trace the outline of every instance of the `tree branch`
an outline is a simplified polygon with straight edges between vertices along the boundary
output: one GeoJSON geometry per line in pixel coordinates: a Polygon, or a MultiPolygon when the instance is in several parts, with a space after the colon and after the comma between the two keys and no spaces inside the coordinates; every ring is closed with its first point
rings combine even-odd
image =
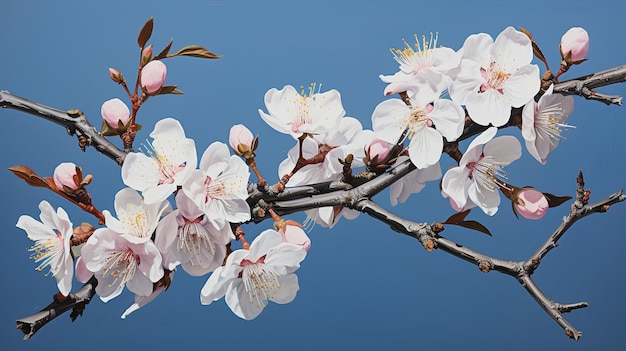
{"type": "Polygon", "coordinates": [[[604,103],[608,105],[613,104],[622,105],[622,96],[605,95],[594,91],[593,89],[618,83],[622,83],[626,81],[626,65],[623,65],[577,78],[558,83],[554,86],[554,92],[566,95],[579,95],[589,100],[596,100],[604,103]]]}
{"type": "Polygon", "coordinates": [[[98,132],[94,126],[89,123],[85,115],[79,110],[75,110],[63,111],[41,104],[16,96],[6,91],[0,91],[0,107],[18,110],[47,120],[64,127],[69,135],[77,135],[80,149],[85,152],[86,146],[94,146],[99,152],[112,159],[121,165],[126,155],[127,154],[110,142],[98,132]]]}
{"type": "Polygon", "coordinates": [[[78,316],[82,315],[85,305],[89,303],[95,294],[95,289],[98,283],[96,278],[93,275],[78,291],[70,294],[60,302],[56,294],[53,302],[39,312],[27,317],[21,318],[16,321],[17,326],[25,335],[23,340],[27,340],[31,337],[42,327],[55,318],[71,309],[73,310],[70,316],[73,322],[78,316]]]}

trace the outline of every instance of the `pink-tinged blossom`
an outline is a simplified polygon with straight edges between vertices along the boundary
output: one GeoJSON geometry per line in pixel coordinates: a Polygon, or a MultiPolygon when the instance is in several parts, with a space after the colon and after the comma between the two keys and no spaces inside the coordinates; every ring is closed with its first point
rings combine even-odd
{"type": "Polygon", "coordinates": [[[151,94],[157,93],[161,88],[166,80],[167,72],[167,67],[162,61],[158,60],[152,60],[143,67],[141,71],[141,78],[140,80],[142,88],[146,93],[151,94]]]}
{"type": "Polygon", "coordinates": [[[208,279],[201,291],[201,303],[207,305],[224,297],[228,306],[238,317],[248,320],[256,318],[268,304],[270,300],[276,303],[285,304],[293,301],[299,289],[298,280],[294,273],[300,266],[300,262],[306,257],[306,252],[301,246],[281,242],[282,238],[280,234],[274,230],[266,230],[256,237],[250,246],[249,250],[240,249],[233,252],[229,255],[224,265],[217,268],[208,279]]]}
{"type": "Polygon", "coordinates": [[[460,160],[459,165],[448,170],[442,178],[442,196],[450,197],[453,207],[458,210],[464,210],[476,206],[480,207],[486,214],[492,216],[497,212],[500,203],[499,188],[504,183],[498,178],[506,178],[506,174],[503,168],[521,156],[521,146],[516,137],[506,135],[494,138],[497,132],[497,127],[491,127],[474,139],[470,144],[460,160]]]}
{"type": "Polygon", "coordinates": [[[60,292],[65,296],[69,294],[71,290],[74,269],[73,264],[73,259],[71,253],[71,244],[70,240],[73,233],[72,223],[69,219],[67,214],[63,209],[59,207],[56,212],[49,203],[45,201],[41,201],[39,205],[40,212],[40,222],[29,216],[25,215],[20,216],[16,226],[26,231],[29,239],[36,243],[28,250],[32,252],[31,257],[35,262],[40,263],[35,270],[43,271],[47,268],[57,281],[57,286],[60,292]]]}
{"type": "Polygon", "coordinates": [[[295,245],[300,246],[306,251],[308,252],[311,246],[311,242],[310,239],[302,228],[301,226],[291,223],[290,224],[288,220],[278,232],[281,236],[283,243],[287,243],[295,245]]]}
{"type": "MultiPolygon", "coordinates": [[[[81,254],[85,269],[93,273],[98,281],[96,292],[104,303],[121,294],[125,286],[132,292],[140,296],[150,296],[153,291],[153,284],[163,277],[164,271],[161,265],[161,256],[154,243],[150,240],[138,243],[134,243],[118,233],[108,228],[100,228],[95,230],[93,234],[87,241],[82,249],[81,254]]],[[[83,272],[81,276],[88,275],[83,272]]]]}
{"type": "Polygon", "coordinates": [[[446,76],[449,70],[457,66],[460,58],[452,49],[441,46],[437,47],[438,33],[431,33],[428,41],[425,35],[421,35],[421,42],[417,35],[415,35],[415,44],[411,45],[404,40],[405,47],[401,49],[392,48],[391,51],[395,59],[399,64],[399,71],[392,75],[379,75],[380,79],[385,83],[389,83],[383,92],[387,95],[408,91],[414,93],[418,91],[423,85],[435,85],[442,89],[446,88],[447,81],[446,76]]]}
{"type": "Polygon", "coordinates": [[[561,134],[564,128],[575,128],[565,122],[574,109],[574,98],[571,96],[566,96],[559,94],[553,94],[553,86],[551,86],[541,97],[538,102],[530,101],[524,106],[522,113],[522,135],[529,153],[538,161],[544,165],[547,161],[548,154],[554,150],[558,145],[560,140],[565,138],[561,134]]]}
{"type": "Polygon", "coordinates": [[[103,118],[109,126],[115,129],[121,126],[125,126],[130,120],[130,110],[124,102],[118,98],[114,98],[104,102],[101,108],[101,114],[103,118]]]}
{"type": "Polygon", "coordinates": [[[439,161],[443,148],[443,140],[444,136],[448,141],[455,141],[462,133],[465,114],[461,106],[450,100],[439,98],[441,91],[423,88],[416,94],[411,96],[411,106],[407,106],[401,99],[389,99],[379,104],[375,109],[372,116],[373,129],[377,137],[394,144],[398,142],[406,129],[406,136],[409,140],[408,150],[411,161],[419,170],[434,165],[439,161]]]}
{"type": "Polygon", "coordinates": [[[222,264],[226,256],[226,246],[234,237],[229,225],[219,230],[214,227],[203,212],[183,191],[179,191],[176,196],[176,208],[161,220],[156,230],[155,244],[163,256],[163,266],[169,270],[174,270],[179,263],[187,273],[194,276],[201,276],[214,270],[222,264]]]}
{"type": "Polygon", "coordinates": [[[229,135],[229,143],[231,148],[237,155],[242,156],[251,152],[254,151],[254,141],[255,139],[251,131],[242,124],[238,124],[231,127],[229,135]]]}
{"type": "Polygon", "coordinates": [[[155,230],[162,215],[167,211],[171,210],[170,202],[164,201],[158,203],[150,204],[146,204],[142,196],[134,190],[130,188],[124,188],[115,195],[114,204],[117,217],[116,219],[108,210],[104,210],[105,223],[108,229],[124,237],[129,241],[133,243],[142,243],[150,240],[155,230]]]}
{"type": "Polygon", "coordinates": [[[472,35],[466,39],[462,49],[462,55],[460,65],[455,78],[449,89],[450,96],[458,103],[466,106],[470,116],[476,123],[486,126],[490,124],[497,127],[504,125],[508,122],[512,107],[520,107],[530,101],[539,90],[540,84],[539,67],[530,63],[533,57],[533,51],[530,39],[523,33],[516,30],[512,27],[508,27],[498,35],[495,41],[489,35],[484,33],[472,35]]]}
{"type": "MultiPolygon", "coordinates": [[[[313,182],[320,182],[336,179],[342,175],[343,166],[337,159],[344,159],[348,154],[352,154],[354,159],[352,164],[354,168],[363,166],[364,148],[374,137],[373,131],[365,130],[357,119],[350,117],[343,117],[336,128],[323,134],[304,139],[302,146],[303,158],[310,158],[321,152],[327,152],[323,162],[306,166],[297,171],[289,180],[289,185],[302,185],[313,182]]],[[[288,157],[279,166],[278,173],[280,177],[291,172],[295,166],[300,152],[300,147],[298,143],[288,152],[288,157]]]]}
{"type": "Polygon", "coordinates": [[[172,118],[166,118],[156,123],[154,130],[150,135],[153,139],[151,143],[147,141],[142,146],[145,153],[139,152],[132,152],[127,155],[122,166],[122,181],[128,186],[142,192],[146,203],[158,203],[166,199],[180,186],[187,180],[197,165],[197,157],[194,139],[186,138],[184,130],[178,121],[172,118]]]}
{"type": "Polygon", "coordinates": [[[320,134],[334,129],[345,114],[341,101],[340,94],[336,89],[321,93],[321,85],[312,84],[306,93],[304,89],[299,93],[293,86],[286,85],[281,91],[275,88],[270,89],[265,95],[265,104],[268,112],[266,113],[259,109],[259,113],[262,119],[278,132],[292,135],[296,140],[304,134],[320,134]]]}
{"type": "Polygon", "coordinates": [[[590,40],[587,31],[579,26],[571,28],[562,36],[560,44],[560,50],[562,58],[570,63],[579,63],[583,61],[588,53],[590,40]]]}
{"type": "Polygon", "coordinates": [[[74,190],[78,189],[81,180],[78,179],[77,170],[77,166],[73,163],[69,162],[65,162],[58,165],[55,169],[53,175],[53,180],[57,189],[62,191],[65,187],[74,190]]]}
{"type": "Polygon", "coordinates": [[[204,152],[200,162],[199,169],[192,172],[188,181],[184,183],[182,189],[191,200],[203,211],[207,218],[218,230],[223,229],[227,222],[238,223],[244,222],[250,219],[250,209],[246,200],[248,196],[247,186],[250,175],[248,167],[238,156],[230,155],[227,144],[219,142],[213,142],[204,152]]]}
{"type": "Polygon", "coordinates": [[[533,188],[521,188],[516,194],[517,198],[512,202],[516,212],[525,218],[535,220],[542,218],[546,214],[549,207],[548,201],[544,194],[533,188]]]}
{"type": "MultiPolygon", "coordinates": [[[[320,135],[315,135],[302,141],[302,153],[304,158],[310,158],[321,152],[327,152],[322,162],[305,166],[293,174],[289,181],[289,185],[294,186],[334,180],[341,178],[343,170],[343,166],[338,159],[344,160],[348,154],[353,154],[352,166],[355,168],[364,166],[363,159],[365,155],[365,148],[374,137],[373,131],[363,129],[361,124],[357,119],[350,117],[343,117],[336,129],[320,135]]],[[[340,213],[349,219],[354,219],[359,212],[350,213],[350,209],[329,207],[309,210],[305,212],[310,219],[325,227],[332,227],[341,218],[340,213]]],[[[296,165],[300,152],[300,147],[297,143],[288,153],[288,157],[279,166],[279,176],[290,173],[296,165]]]]}

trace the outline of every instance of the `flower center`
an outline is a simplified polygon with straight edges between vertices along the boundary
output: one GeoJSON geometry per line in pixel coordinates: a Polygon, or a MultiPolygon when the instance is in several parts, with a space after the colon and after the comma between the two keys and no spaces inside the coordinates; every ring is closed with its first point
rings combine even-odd
{"type": "MultiPolygon", "coordinates": [[[[185,168],[186,162],[176,165],[172,164],[169,156],[165,149],[161,147],[157,150],[153,145],[153,144],[146,140],[146,144],[142,143],[143,149],[139,148],[148,156],[155,160],[158,164],[158,172],[160,176],[158,183],[159,185],[164,184],[170,184],[174,183],[175,179],[174,178],[176,174],[185,168]]],[[[171,153],[172,155],[174,151],[173,148],[171,153]]]]}
{"type": "Polygon", "coordinates": [[[117,285],[119,286],[124,285],[130,281],[134,276],[137,266],[140,262],[139,256],[135,255],[132,250],[128,249],[127,251],[119,251],[112,253],[105,259],[105,263],[103,267],[103,276],[110,287],[117,285]]]}
{"type": "Polygon", "coordinates": [[[119,209],[118,218],[128,233],[129,234],[141,238],[149,237],[153,234],[149,230],[150,228],[149,223],[151,223],[150,213],[144,208],[143,203],[139,206],[132,203],[128,203],[125,209],[119,209]]]}
{"type": "Polygon", "coordinates": [[[44,240],[37,240],[33,246],[28,250],[32,252],[30,258],[40,263],[36,268],[37,271],[42,271],[48,267],[48,272],[45,273],[46,277],[50,272],[53,276],[56,275],[64,253],[64,242],[59,232],[57,232],[57,237],[44,240]]]}
{"type": "Polygon", "coordinates": [[[428,104],[422,108],[418,106],[412,106],[409,114],[407,118],[402,122],[403,126],[407,129],[407,138],[412,139],[415,134],[424,128],[433,126],[432,120],[428,117],[429,113],[433,111],[433,105],[428,104]]]}
{"type": "Polygon", "coordinates": [[[568,116],[561,106],[561,101],[552,105],[550,105],[540,110],[536,109],[535,112],[535,117],[534,126],[540,139],[544,140],[548,140],[550,144],[554,146],[560,139],[567,139],[561,135],[562,128],[568,129],[569,128],[575,128],[577,127],[565,123],[568,116]]]}
{"type": "Polygon", "coordinates": [[[438,38],[438,33],[433,34],[431,31],[430,38],[427,42],[425,34],[421,36],[421,45],[417,34],[414,34],[416,43],[412,46],[407,43],[405,39],[402,39],[405,45],[405,48],[401,49],[390,48],[395,60],[400,64],[402,72],[416,75],[421,69],[431,67],[433,66],[434,58],[433,50],[432,49],[436,47],[438,38]]]}
{"type": "Polygon", "coordinates": [[[308,91],[305,91],[303,86],[299,87],[302,89],[300,94],[296,99],[290,102],[296,107],[297,111],[295,119],[289,123],[293,132],[299,132],[300,127],[304,125],[313,123],[314,116],[316,108],[322,108],[322,105],[317,103],[317,94],[319,94],[321,90],[322,84],[313,83],[308,86],[308,91]]]}
{"type": "Polygon", "coordinates": [[[178,228],[178,239],[177,247],[179,251],[183,251],[193,266],[199,265],[202,261],[202,253],[208,249],[214,257],[216,248],[207,231],[200,223],[202,217],[198,217],[197,219],[190,221],[186,219],[184,225],[178,228]]]}
{"type": "Polygon", "coordinates": [[[241,263],[243,270],[241,275],[244,285],[246,291],[249,295],[251,304],[256,303],[257,308],[263,308],[267,306],[268,300],[274,298],[278,293],[281,287],[279,281],[280,275],[271,267],[264,263],[265,256],[263,256],[256,262],[252,262],[244,259],[241,263]]]}
{"type": "Polygon", "coordinates": [[[480,70],[482,76],[485,81],[480,87],[480,92],[484,92],[490,89],[493,89],[497,91],[501,94],[503,94],[503,89],[505,84],[511,76],[504,68],[494,62],[491,62],[489,69],[486,69],[481,67],[480,70]]]}
{"type": "Polygon", "coordinates": [[[486,156],[482,155],[477,162],[470,162],[467,166],[470,170],[469,177],[473,179],[480,188],[490,191],[496,191],[498,187],[503,187],[508,189],[505,182],[504,182],[499,178],[507,179],[507,174],[504,170],[504,167],[510,163],[496,160],[491,156],[486,156]]]}

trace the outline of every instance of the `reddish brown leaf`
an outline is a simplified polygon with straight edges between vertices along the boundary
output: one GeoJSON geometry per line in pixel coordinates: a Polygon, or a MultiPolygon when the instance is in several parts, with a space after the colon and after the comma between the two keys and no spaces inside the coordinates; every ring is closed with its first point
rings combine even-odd
{"type": "Polygon", "coordinates": [[[547,193],[543,193],[543,194],[546,198],[548,201],[549,207],[556,207],[571,199],[573,198],[570,196],[563,196],[561,197],[557,196],[547,193]]]}
{"type": "Polygon", "coordinates": [[[469,209],[464,211],[456,213],[449,217],[443,224],[457,224],[463,221],[467,216],[470,213],[471,209],[469,209]]]}
{"type": "Polygon", "coordinates": [[[167,55],[169,52],[173,43],[173,39],[171,39],[167,46],[156,56],[153,58],[156,60],[162,59],[167,57],[167,55]]]}
{"type": "Polygon", "coordinates": [[[26,166],[20,165],[16,165],[18,166],[13,166],[8,169],[19,178],[23,179],[26,183],[32,186],[50,188],[50,184],[44,179],[37,175],[33,170],[26,166]]]}
{"type": "Polygon", "coordinates": [[[200,58],[212,59],[216,59],[222,57],[209,51],[203,47],[198,45],[191,45],[184,47],[175,53],[165,56],[168,58],[178,56],[188,56],[200,58]]]}
{"type": "Polygon", "coordinates": [[[468,220],[470,221],[462,221],[458,223],[454,224],[456,225],[481,232],[490,236],[493,236],[490,232],[485,226],[478,222],[473,220],[468,220]]]}
{"type": "Polygon", "coordinates": [[[153,30],[153,19],[154,18],[150,17],[143,26],[138,36],[138,43],[139,47],[143,49],[145,45],[150,38],[153,30]]]}

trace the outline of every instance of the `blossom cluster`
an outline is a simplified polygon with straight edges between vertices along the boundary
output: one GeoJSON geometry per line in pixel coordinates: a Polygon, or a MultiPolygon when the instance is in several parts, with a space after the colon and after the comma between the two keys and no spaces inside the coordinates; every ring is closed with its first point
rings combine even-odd
{"type": "MultiPolygon", "coordinates": [[[[391,51],[399,66],[399,72],[379,77],[386,84],[384,95],[399,94],[401,98],[390,98],[377,105],[371,116],[372,130],[365,129],[358,119],[346,115],[339,91],[321,91],[321,85],[313,84],[299,91],[291,85],[270,89],[265,95],[265,110],[258,109],[259,116],[276,131],[290,136],[297,142],[278,167],[278,176],[291,186],[295,186],[344,179],[347,158],[351,169],[385,170],[410,160],[415,169],[390,186],[391,203],[395,205],[421,190],[427,182],[441,179],[441,193],[457,212],[477,207],[490,216],[496,213],[500,204],[500,191],[507,191],[517,214],[536,220],[544,215],[548,204],[543,194],[531,188],[524,188],[512,195],[504,168],[522,156],[522,145],[515,136],[507,135],[497,136],[498,129],[509,124],[513,108],[521,111],[521,136],[530,155],[543,164],[562,138],[561,133],[573,108],[573,98],[553,93],[553,86],[540,94],[540,74],[538,65],[532,64],[533,50],[531,38],[509,26],[494,39],[486,33],[470,35],[459,50],[438,46],[438,33],[416,38],[416,44],[391,51]],[[440,159],[445,145],[459,141],[471,122],[484,130],[471,141],[453,167],[442,173],[440,159]]],[[[247,201],[250,171],[258,141],[244,125],[232,127],[228,145],[220,142],[209,144],[198,162],[195,141],[187,137],[180,121],[166,117],[157,123],[139,152],[128,152],[121,169],[121,178],[127,187],[117,192],[114,202],[115,214],[103,210],[105,227],[96,229],[76,255],[70,248],[72,224],[62,207],[55,211],[45,200],[40,203],[40,222],[28,216],[21,216],[17,224],[36,243],[31,250],[40,270],[49,267],[63,296],[70,293],[73,275],[83,282],[95,276],[98,281],[96,292],[105,302],[121,294],[125,287],[136,295],[135,303],[124,313],[124,317],[151,301],[167,287],[178,267],[193,276],[210,275],[201,291],[201,302],[207,305],[223,297],[235,315],[245,319],[256,318],[269,301],[288,303],[294,299],[299,287],[295,272],[308,252],[310,240],[300,225],[287,221],[256,236],[249,246],[232,252],[230,245],[236,238],[234,226],[251,221],[251,209],[247,201]]],[[[119,134],[135,122],[130,109],[118,98],[106,101],[101,109],[105,124],[119,134]]],[[[167,68],[158,60],[153,60],[150,46],[142,52],[148,62],[142,69],[141,86],[146,94],[157,94],[163,85],[167,68]]],[[[324,207],[305,211],[309,219],[326,227],[333,227],[341,217],[355,218],[359,213],[346,207],[324,207]]],[[[565,60],[574,64],[582,62],[589,44],[574,37],[577,32],[564,37],[561,49],[565,60]]],[[[76,165],[65,163],[56,169],[54,181],[59,189],[77,189],[76,165]]],[[[111,71],[111,77],[119,83],[123,80],[119,72],[111,71]]]]}

